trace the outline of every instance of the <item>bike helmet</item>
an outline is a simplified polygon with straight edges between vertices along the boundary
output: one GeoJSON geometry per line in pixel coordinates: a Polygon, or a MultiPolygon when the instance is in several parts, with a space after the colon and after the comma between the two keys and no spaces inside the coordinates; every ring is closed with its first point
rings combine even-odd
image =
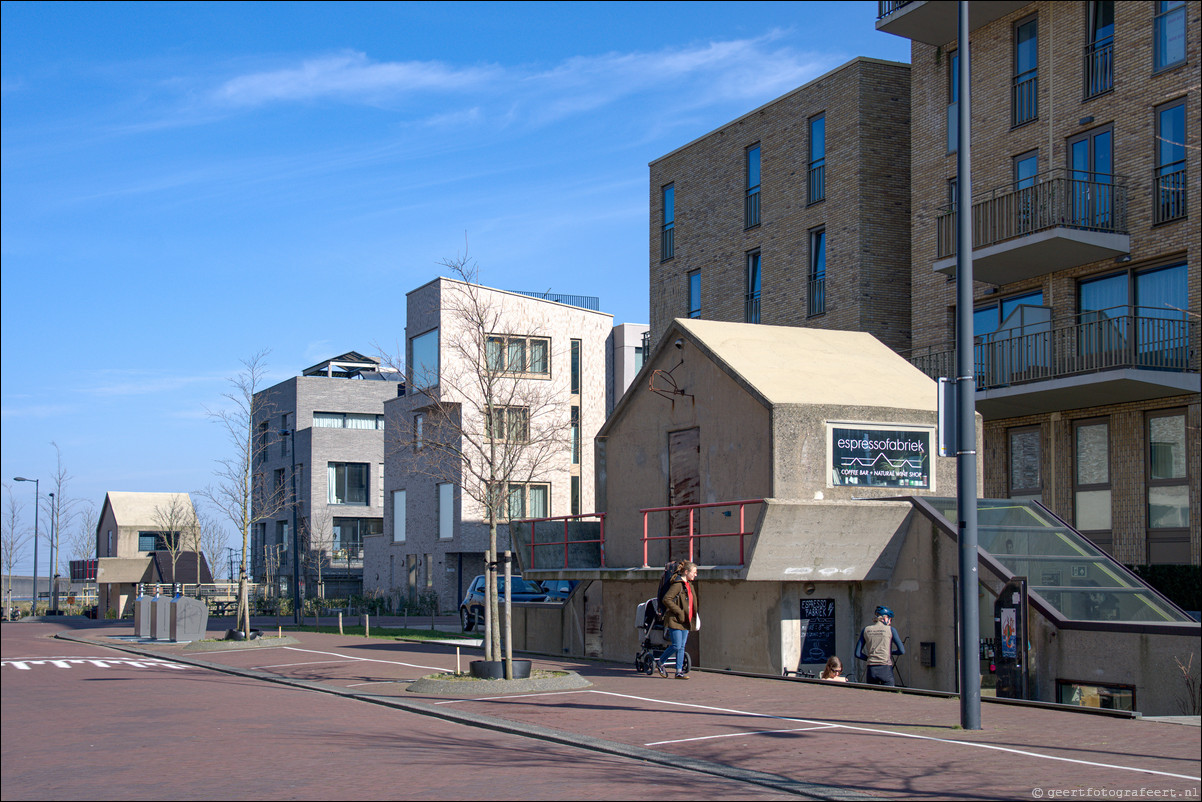
{"type": "Polygon", "coordinates": [[[891,608],[881,605],[883,606],[877,606],[875,610],[875,616],[886,616],[891,618],[895,616],[891,608]]]}

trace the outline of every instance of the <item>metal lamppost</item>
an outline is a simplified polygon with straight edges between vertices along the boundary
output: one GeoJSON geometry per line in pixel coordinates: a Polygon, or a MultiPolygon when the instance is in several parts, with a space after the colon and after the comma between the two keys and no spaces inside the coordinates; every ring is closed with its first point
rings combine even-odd
{"type": "Polygon", "coordinates": [[[299,534],[297,524],[297,507],[296,462],[295,457],[296,447],[294,430],[279,430],[280,437],[293,437],[290,444],[291,464],[291,492],[292,526],[292,582],[294,613],[294,622],[298,625],[302,624],[301,609],[299,554],[299,534]]]}
{"type": "Polygon", "coordinates": [[[15,477],[13,481],[22,482],[35,482],[35,527],[33,584],[30,616],[37,614],[36,613],[38,574],[38,542],[39,538],[38,521],[38,515],[40,503],[40,480],[21,477],[15,477]]]}
{"type": "Polygon", "coordinates": [[[58,518],[55,493],[48,493],[51,506],[50,561],[48,570],[49,580],[49,592],[48,608],[52,615],[57,609],[58,575],[56,571],[57,566],[56,562],[57,522],[58,518]]]}

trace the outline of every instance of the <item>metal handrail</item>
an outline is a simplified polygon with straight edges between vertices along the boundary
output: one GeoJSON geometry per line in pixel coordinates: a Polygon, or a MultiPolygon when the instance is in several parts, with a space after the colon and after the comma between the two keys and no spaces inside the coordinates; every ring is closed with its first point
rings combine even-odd
{"type": "Polygon", "coordinates": [[[511,527],[530,523],[530,566],[535,566],[534,553],[535,548],[549,546],[563,546],[563,566],[566,570],[569,566],[569,546],[577,544],[588,544],[595,543],[599,544],[600,567],[605,568],[605,523],[606,513],[585,513],[572,515],[525,519],[510,522],[511,527]],[[584,539],[574,540],[569,538],[568,529],[568,522],[587,518],[600,519],[600,530],[599,537],[595,539],[584,539]],[[535,524],[553,521],[564,521],[562,541],[535,542],[535,524]]]}
{"type": "Polygon", "coordinates": [[[640,509],[643,516],[643,568],[651,567],[648,560],[648,545],[651,541],[688,539],[688,555],[690,562],[694,559],[696,539],[711,537],[739,537],[739,566],[745,565],[745,537],[756,533],[746,530],[745,515],[745,507],[749,504],[763,504],[765,499],[749,499],[743,500],[680,505],[640,509]],[[700,509],[730,507],[739,506],[739,531],[719,533],[699,533],[694,531],[695,518],[694,512],[700,509]],[[648,517],[650,513],[663,512],[688,512],[688,535],[649,535],[648,517]]]}
{"type": "Polygon", "coordinates": [[[880,20],[894,13],[912,2],[912,0],[878,0],[878,12],[877,19],[880,20]]]}

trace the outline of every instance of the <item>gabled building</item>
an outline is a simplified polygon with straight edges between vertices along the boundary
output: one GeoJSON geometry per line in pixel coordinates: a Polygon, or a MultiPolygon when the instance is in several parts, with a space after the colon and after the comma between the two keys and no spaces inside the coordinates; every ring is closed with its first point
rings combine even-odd
{"type": "Polygon", "coordinates": [[[383,530],[384,402],[405,392],[401,374],[382,365],[380,359],[351,351],[317,364],[254,396],[254,431],[255,519],[251,535],[251,568],[255,582],[268,583],[288,597],[293,573],[292,530],[294,515],[299,529],[301,574],[306,584],[304,596],[346,597],[362,591],[363,537],[383,530]]]}
{"type": "MultiPolygon", "coordinates": [[[[1197,192],[1202,179],[1198,90],[1202,60],[1202,5],[1182,2],[971,2],[972,209],[977,408],[984,418],[983,465],[986,496],[1039,500],[1123,564],[1200,564],[1200,505],[1200,282],[1202,251],[1197,192]]],[[[952,376],[955,306],[958,85],[963,43],[957,41],[957,3],[881,3],[876,28],[912,40],[911,361],[932,376],[952,376]]]]}

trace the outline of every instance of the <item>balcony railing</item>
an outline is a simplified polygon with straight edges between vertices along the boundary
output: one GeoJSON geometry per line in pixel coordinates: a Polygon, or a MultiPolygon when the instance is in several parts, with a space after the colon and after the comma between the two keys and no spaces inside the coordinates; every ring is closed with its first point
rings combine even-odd
{"type": "MultiPolygon", "coordinates": [[[[1063,227],[1122,234],[1127,234],[1128,178],[1120,176],[1056,169],[1037,175],[1029,185],[1018,188],[1011,184],[978,195],[972,207],[973,248],[984,248],[1013,238],[1025,236],[1056,227],[1063,227]]],[[[956,216],[955,205],[941,207],[937,221],[938,259],[948,258],[956,254],[956,216]]],[[[1184,178],[1181,183],[1184,194],[1184,178]]]]}
{"type": "Polygon", "coordinates": [[[1157,224],[1186,217],[1187,213],[1187,185],[1185,163],[1183,160],[1157,169],[1154,179],[1154,217],[1157,224]]]}
{"type": "Polygon", "coordinates": [[[824,314],[826,310],[825,291],[825,276],[809,279],[808,308],[808,316],[815,316],[824,314]]]}
{"type": "Polygon", "coordinates": [[[820,162],[816,162],[810,166],[808,173],[808,204],[816,203],[825,199],[825,166],[824,161],[820,162]]]}
{"type": "Polygon", "coordinates": [[[674,258],[674,224],[668,224],[661,229],[661,262],[674,258]]]}
{"type": "Polygon", "coordinates": [[[583,514],[510,521],[510,530],[514,543],[523,550],[528,547],[529,561],[525,567],[532,569],[605,568],[605,513],[588,513],[583,514]],[[524,540],[528,532],[529,541],[524,540]]]}
{"type": "Polygon", "coordinates": [[[1037,119],[1038,115],[1038,78],[1036,70],[1029,70],[1021,74],[1014,76],[1012,88],[1012,127],[1037,119]]]}
{"type": "Polygon", "coordinates": [[[757,293],[756,295],[745,298],[745,322],[750,323],[760,323],[760,297],[757,293]]]}
{"type": "Polygon", "coordinates": [[[595,311],[599,311],[599,298],[595,296],[586,296],[565,294],[546,291],[512,291],[518,294],[595,311]]]}
{"type": "Polygon", "coordinates": [[[699,539],[738,537],[738,565],[745,565],[745,538],[755,533],[747,530],[745,509],[748,504],[762,504],[764,499],[751,499],[726,502],[720,502],[641,509],[640,512],[643,516],[643,568],[649,567],[649,544],[667,540],[668,546],[664,559],[657,559],[657,563],[663,563],[672,552],[671,541],[684,541],[687,545],[687,558],[695,563],[699,539]],[[738,532],[702,533],[698,531],[696,517],[699,510],[738,507],[738,532]],[[678,535],[650,535],[649,518],[651,513],[669,512],[669,528],[672,528],[672,514],[687,513],[687,533],[678,535]]]}
{"type": "Polygon", "coordinates": [[[912,0],[878,0],[878,14],[877,19],[883,19],[903,7],[909,4],[912,0]]]}
{"type": "Polygon", "coordinates": [[[747,193],[745,200],[745,228],[751,228],[760,225],[760,194],[758,189],[747,193]]]}
{"type": "MultiPolygon", "coordinates": [[[[1077,375],[1129,368],[1182,372],[1199,370],[1192,344],[1198,341],[1198,323],[1162,309],[1119,307],[1115,309],[1084,313],[1073,324],[1055,327],[1045,323],[1023,330],[1011,330],[977,338],[974,349],[977,390],[986,390],[1077,375]]],[[[953,344],[911,351],[910,362],[932,378],[955,375],[955,352],[953,344]]]]}
{"type": "Polygon", "coordinates": [[[1084,56],[1084,94],[1086,99],[1100,95],[1110,91],[1113,87],[1113,39],[1107,39],[1100,42],[1095,42],[1086,46],[1084,56]]]}

